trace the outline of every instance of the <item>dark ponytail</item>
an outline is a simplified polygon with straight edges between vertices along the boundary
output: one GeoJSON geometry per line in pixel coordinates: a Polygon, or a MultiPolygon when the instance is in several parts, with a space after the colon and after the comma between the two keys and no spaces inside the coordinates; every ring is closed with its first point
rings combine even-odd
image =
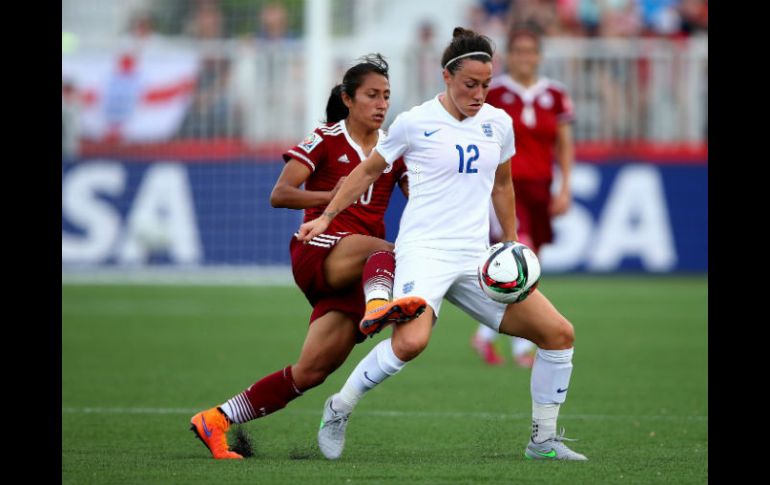
{"type": "Polygon", "coordinates": [[[348,117],[349,111],[343,101],[341,96],[342,90],[342,84],[337,84],[331,91],[326,108],[326,121],[329,123],[335,123],[348,117]]]}
{"type": "Polygon", "coordinates": [[[449,45],[444,51],[441,61],[442,68],[445,68],[452,74],[458,70],[464,60],[470,59],[485,62],[492,62],[493,49],[491,39],[486,36],[475,33],[477,32],[460,27],[456,27],[453,32],[453,38],[449,45]],[[472,52],[482,52],[487,54],[478,54],[455,60],[448,65],[449,62],[458,57],[472,52]]]}
{"type": "Polygon", "coordinates": [[[372,73],[377,73],[389,79],[388,69],[390,68],[381,54],[375,53],[360,58],[361,62],[348,69],[344,75],[342,84],[339,84],[332,89],[327,103],[326,112],[326,123],[334,123],[347,118],[349,111],[342,99],[342,92],[344,92],[352,99],[354,99],[356,90],[362,85],[365,75],[372,73]]]}

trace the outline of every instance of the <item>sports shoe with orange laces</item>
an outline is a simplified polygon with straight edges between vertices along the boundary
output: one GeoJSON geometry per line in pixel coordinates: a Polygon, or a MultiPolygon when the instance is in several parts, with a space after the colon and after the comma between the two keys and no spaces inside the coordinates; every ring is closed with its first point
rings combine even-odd
{"type": "Polygon", "coordinates": [[[243,459],[242,455],[229,450],[226,434],[230,426],[229,420],[219,408],[215,407],[198,413],[191,418],[191,429],[209,450],[215,459],[243,459]]]}
{"type": "Polygon", "coordinates": [[[495,366],[500,365],[504,362],[503,358],[498,354],[492,342],[481,339],[474,335],[471,342],[473,347],[486,364],[495,366]]]}
{"type": "Polygon", "coordinates": [[[359,328],[362,333],[368,336],[372,336],[377,333],[390,324],[407,322],[418,317],[425,311],[427,304],[422,297],[407,296],[389,302],[385,300],[372,300],[367,303],[366,312],[363,318],[359,324],[359,328]]]}

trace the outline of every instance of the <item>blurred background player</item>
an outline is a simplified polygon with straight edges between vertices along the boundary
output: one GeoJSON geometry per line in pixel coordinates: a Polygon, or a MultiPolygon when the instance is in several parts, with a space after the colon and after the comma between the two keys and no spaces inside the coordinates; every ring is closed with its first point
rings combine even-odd
{"type": "MultiPolygon", "coordinates": [[[[313,307],[307,335],[297,362],[264,377],[239,394],[220,405],[198,413],[191,420],[191,428],[217,459],[237,459],[242,457],[228,448],[226,433],[232,423],[242,423],[265,416],[281,409],[308,390],[319,385],[343,363],[355,345],[388,324],[417,317],[425,308],[425,301],[417,297],[405,297],[391,302],[395,263],[392,244],[382,239],[385,235],[384,216],[392,192],[397,184],[406,187],[405,165],[401,161],[375,181],[353,206],[340,214],[325,232],[304,243],[292,236],[290,246],[294,279],[313,307]]],[[[371,152],[381,135],[380,129],[389,106],[388,66],[380,54],[368,56],[347,71],[341,84],[333,89],[327,105],[327,122],[283,155],[286,164],[275,185],[270,199],[273,206],[305,210],[304,221],[312,220],[322,214],[343,180],[371,152]]]]}
{"type": "MultiPolygon", "coordinates": [[[[493,79],[486,102],[505,111],[512,117],[516,143],[516,153],[510,161],[516,202],[517,229],[521,242],[527,245],[538,255],[542,246],[553,241],[552,218],[563,214],[569,209],[571,201],[570,178],[574,155],[572,128],[571,124],[574,118],[572,103],[563,85],[538,74],[541,58],[540,36],[533,30],[515,27],[510,33],[508,39],[507,72],[493,79]],[[554,153],[561,172],[560,187],[555,197],[551,196],[554,153]]],[[[499,334],[481,323],[472,339],[472,346],[489,365],[500,365],[504,360],[497,352],[493,344],[499,334]]],[[[512,336],[512,352],[515,363],[523,367],[532,368],[536,347],[531,341],[512,336]]],[[[490,241],[494,243],[501,241],[502,230],[494,209],[490,203],[490,241]]]]}

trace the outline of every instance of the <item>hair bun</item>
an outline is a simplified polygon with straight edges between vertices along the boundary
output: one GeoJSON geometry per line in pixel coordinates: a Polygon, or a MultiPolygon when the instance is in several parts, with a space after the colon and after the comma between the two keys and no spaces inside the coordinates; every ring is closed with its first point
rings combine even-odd
{"type": "Polygon", "coordinates": [[[464,37],[473,36],[474,32],[459,26],[454,28],[453,33],[453,38],[464,37]]]}

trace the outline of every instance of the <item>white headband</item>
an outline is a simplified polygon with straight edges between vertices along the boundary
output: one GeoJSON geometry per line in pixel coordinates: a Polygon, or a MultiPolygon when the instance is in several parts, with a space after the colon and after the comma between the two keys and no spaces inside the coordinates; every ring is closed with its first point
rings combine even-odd
{"type": "Polygon", "coordinates": [[[489,57],[491,60],[491,55],[486,52],[480,51],[476,51],[474,52],[467,53],[456,57],[450,60],[445,64],[443,68],[445,69],[451,64],[455,61],[462,58],[477,55],[483,55],[489,57]]]}

